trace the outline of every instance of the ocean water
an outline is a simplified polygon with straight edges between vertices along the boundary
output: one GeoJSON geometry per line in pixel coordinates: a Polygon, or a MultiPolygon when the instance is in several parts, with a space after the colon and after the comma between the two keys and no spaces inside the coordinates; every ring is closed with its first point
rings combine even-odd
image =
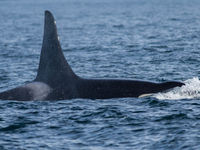
{"type": "Polygon", "coordinates": [[[53,13],[56,20],[61,43],[66,59],[76,73],[80,76],[90,78],[120,78],[153,81],[157,82],[172,81],[180,81],[186,83],[183,87],[141,98],[125,98],[101,100],[77,99],[58,101],[31,101],[27,102],[7,101],[0,101],[0,150],[22,150],[26,149],[57,150],[111,150],[130,150],[134,149],[141,150],[147,149],[194,150],[200,149],[200,50],[200,0],[194,0],[91,0],[42,0],[28,1],[0,0],[0,92],[25,83],[35,78],[38,66],[43,34],[44,11],[49,10],[53,13]]]}

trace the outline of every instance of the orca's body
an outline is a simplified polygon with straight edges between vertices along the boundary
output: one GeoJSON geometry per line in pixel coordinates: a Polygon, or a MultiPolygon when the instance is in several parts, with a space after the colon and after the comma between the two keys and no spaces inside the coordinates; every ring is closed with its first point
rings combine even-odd
{"type": "Polygon", "coordinates": [[[141,95],[155,93],[160,92],[176,87],[184,85],[183,83],[179,82],[175,82],[155,83],[142,81],[128,80],[106,79],[84,79],[78,76],[74,73],[64,57],[58,38],[56,26],[54,19],[52,15],[49,11],[45,11],[45,18],[44,33],[43,42],[38,72],[36,79],[29,83],[15,88],[4,92],[0,93],[0,99],[5,100],[58,100],[78,98],[99,99],[117,98],[126,97],[138,97],[141,95]]]}

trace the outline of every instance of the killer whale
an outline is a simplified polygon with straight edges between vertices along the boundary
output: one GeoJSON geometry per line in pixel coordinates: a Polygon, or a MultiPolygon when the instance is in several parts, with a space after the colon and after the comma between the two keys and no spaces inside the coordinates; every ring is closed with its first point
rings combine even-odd
{"type": "Polygon", "coordinates": [[[50,11],[45,11],[44,31],[42,47],[41,52],[39,65],[37,75],[35,79],[29,83],[0,93],[0,100],[24,100],[22,101],[30,100],[60,100],[77,98],[100,99],[116,98],[129,97],[138,97],[142,95],[161,92],[172,88],[177,87],[184,85],[183,83],[174,81],[172,82],[156,83],[144,81],[132,80],[108,79],[87,79],[80,77],[74,73],[64,56],[60,44],[57,33],[57,30],[54,18],[50,11]]]}

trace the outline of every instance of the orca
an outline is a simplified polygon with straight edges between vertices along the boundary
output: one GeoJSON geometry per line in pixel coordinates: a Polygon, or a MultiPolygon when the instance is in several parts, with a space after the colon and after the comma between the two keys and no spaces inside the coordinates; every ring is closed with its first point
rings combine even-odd
{"type": "Polygon", "coordinates": [[[135,97],[142,97],[149,94],[154,93],[162,92],[175,87],[179,87],[185,84],[173,81],[173,82],[156,83],[144,81],[132,80],[108,79],[87,79],[80,77],[74,73],[72,69],[66,60],[62,51],[57,32],[56,24],[53,16],[50,11],[45,11],[44,31],[43,40],[40,58],[39,66],[36,78],[32,81],[26,84],[0,93],[0,100],[20,100],[24,101],[31,100],[61,100],[78,98],[89,99],[107,99],[112,98],[135,97]]]}

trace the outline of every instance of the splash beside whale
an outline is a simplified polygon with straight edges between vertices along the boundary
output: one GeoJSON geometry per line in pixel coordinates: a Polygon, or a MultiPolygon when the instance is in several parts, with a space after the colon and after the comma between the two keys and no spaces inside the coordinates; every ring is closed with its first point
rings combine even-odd
{"type": "Polygon", "coordinates": [[[27,84],[20,86],[10,90],[6,91],[0,93],[0,100],[24,100],[22,101],[30,100],[60,100],[77,98],[98,99],[118,98],[127,97],[139,97],[153,93],[162,92],[175,87],[179,87],[185,84],[184,83],[178,82],[172,82],[156,83],[144,81],[130,80],[108,79],[85,79],[80,77],[75,74],[67,62],[63,54],[57,34],[57,30],[54,18],[50,11],[45,11],[45,20],[43,40],[39,66],[36,78],[31,82],[27,84]]]}

